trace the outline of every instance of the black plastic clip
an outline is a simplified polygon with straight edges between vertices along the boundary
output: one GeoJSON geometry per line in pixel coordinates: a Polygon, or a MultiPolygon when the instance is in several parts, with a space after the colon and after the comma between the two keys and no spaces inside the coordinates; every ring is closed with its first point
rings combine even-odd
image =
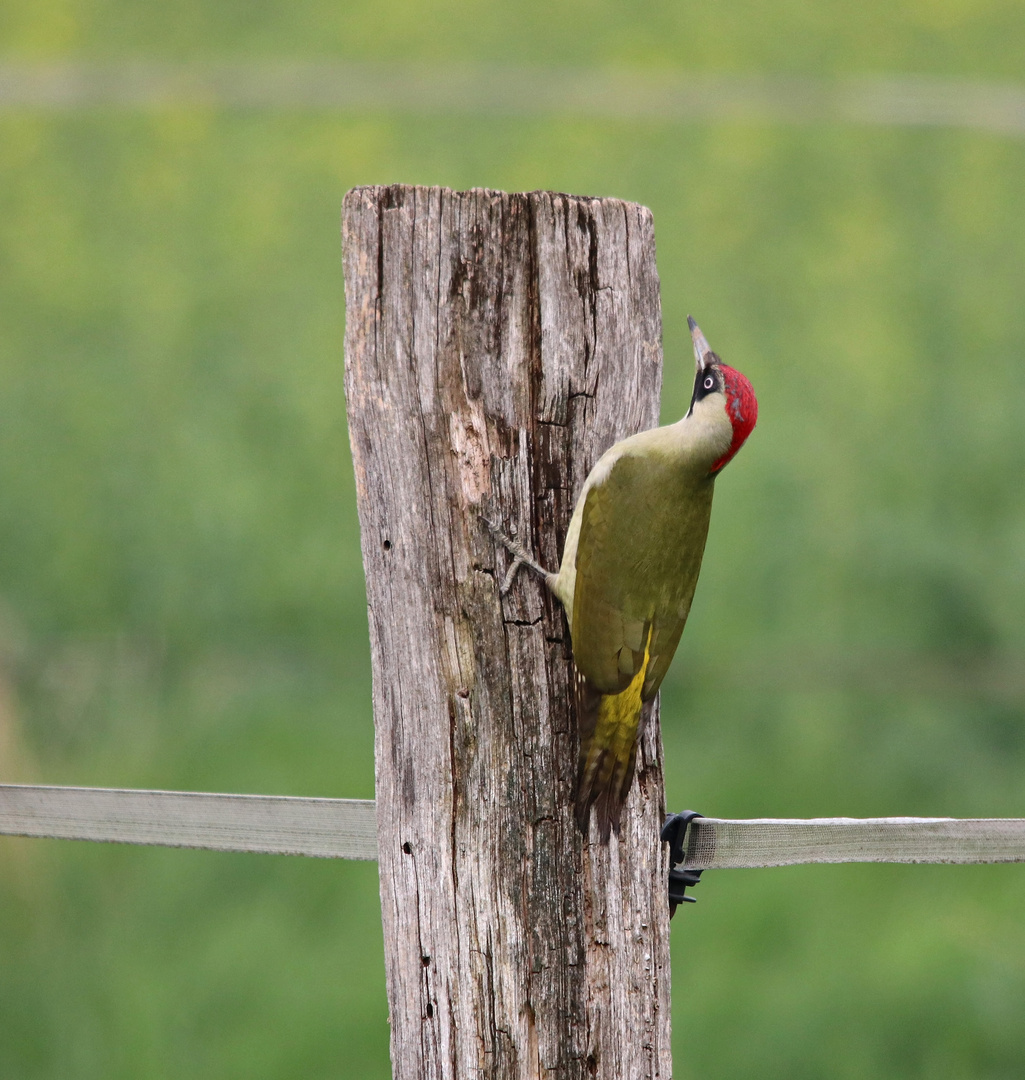
{"type": "Polygon", "coordinates": [[[688,810],[667,817],[660,834],[661,841],[670,844],[670,864],[668,889],[671,919],[679,903],[696,903],[696,898],[686,895],[685,889],[699,884],[702,870],[689,870],[684,867],[676,869],[677,864],[685,863],[687,847],[686,843],[687,833],[692,822],[703,815],[695,811],[688,810]]]}

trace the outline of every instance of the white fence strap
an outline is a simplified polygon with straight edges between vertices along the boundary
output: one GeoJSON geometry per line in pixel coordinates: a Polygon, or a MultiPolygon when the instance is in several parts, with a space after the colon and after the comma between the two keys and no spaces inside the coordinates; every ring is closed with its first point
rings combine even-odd
{"type": "Polygon", "coordinates": [[[704,817],[694,820],[687,835],[687,869],[763,867],[815,863],[846,863],[863,862],[959,864],[1025,862],[1025,819],[879,818],[767,819],[727,820],[704,817]]]}
{"type": "MultiPolygon", "coordinates": [[[[372,800],[359,800],[0,784],[0,834],[199,848],[214,850],[373,860],[377,857],[375,808],[372,800]]],[[[694,821],[688,833],[686,867],[693,870],[779,866],[807,863],[982,863],[1025,862],[1025,819],[877,818],[769,819],[727,820],[704,817],[694,821]]]]}
{"type": "Polygon", "coordinates": [[[377,858],[376,819],[373,800],[363,800],[20,785],[0,785],[0,833],[25,836],[116,842],[230,851],[373,860],[377,858]]]}
{"type": "Polygon", "coordinates": [[[391,63],[254,61],[240,63],[82,62],[0,61],[0,110],[27,109],[65,110],[104,107],[140,109],[193,107],[370,110],[403,110],[419,114],[515,116],[550,115],[663,121],[842,122],[918,127],[939,126],[984,130],[1018,136],[1025,134],[1025,85],[938,76],[870,76],[824,79],[784,75],[719,75],[697,71],[657,72],[508,66],[395,64],[391,63]]]}

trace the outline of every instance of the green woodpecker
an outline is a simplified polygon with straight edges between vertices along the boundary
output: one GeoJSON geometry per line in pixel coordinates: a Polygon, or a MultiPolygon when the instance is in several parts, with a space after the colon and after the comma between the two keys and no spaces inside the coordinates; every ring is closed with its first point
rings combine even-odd
{"type": "Polygon", "coordinates": [[[636,752],[647,714],[676,650],[692,602],[707,537],[715,479],[740,448],[756,424],[757,402],[749,380],[714,354],[696,323],[688,316],[697,362],[691,407],[679,422],[639,433],[614,444],[598,461],[585,481],[572,515],[558,574],[546,571],[519,545],[487,522],[490,529],[515,557],[502,588],[506,592],[520,564],[539,573],[568,613],[576,674],[576,699],[580,746],[576,818],[585,833],[592,805],[601,837],[618,827],[622,808],[633,780],[636,752]]]}

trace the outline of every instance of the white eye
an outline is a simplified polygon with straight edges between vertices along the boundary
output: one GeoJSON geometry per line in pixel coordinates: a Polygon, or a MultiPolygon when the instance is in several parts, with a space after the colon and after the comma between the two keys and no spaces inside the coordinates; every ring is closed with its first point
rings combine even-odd
{"type": "Polygon", "coordinates": [[[715,386],[715,382],[714,378],[710,374],[705,378],[703,386],[707,390],[712,390],[715,386]]]}

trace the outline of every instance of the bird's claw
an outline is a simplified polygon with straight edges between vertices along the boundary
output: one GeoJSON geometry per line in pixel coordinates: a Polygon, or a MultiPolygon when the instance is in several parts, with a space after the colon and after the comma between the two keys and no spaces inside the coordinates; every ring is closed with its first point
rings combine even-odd
{"type": "Polygon", "coordinates": [[[504,543],[508,542],[508,538],[498,526],[488,518],[480,513],[479,519],[488,529],[496,539],[500,539],[504,543]]]}
{"type": "Polygon", "coordinates": [[[509,551],[513,558],[508,568],[500,587],[500,596],[505,597],[509,592],[516,574],[523,563],[523,559],[516,549],[519,545],[499,528],[496,524],[482,514],[479,518],[492,534],[493,538],[509,551]]]}
{"type": "Polygon", "coordinates": [[[480,515],[480,519],[490,532],[495,540],[508,550],[513,558],[508,568],[500,587],[500,595],[504,597],[509,593],[514,579],[521,566],[526,566],[547,579],[547,572],[536,563],[522,546],[504,532],[493,522],[484,515],[480,515]]]}
{"type": "Polygon", "coordinates": [[[509,566],[500,588],[500,594],[503,598],[510,592],[514,578],[519,569],[524,563],[522,559],[518,556],[514,556],[513,560],[509,566]]]}

